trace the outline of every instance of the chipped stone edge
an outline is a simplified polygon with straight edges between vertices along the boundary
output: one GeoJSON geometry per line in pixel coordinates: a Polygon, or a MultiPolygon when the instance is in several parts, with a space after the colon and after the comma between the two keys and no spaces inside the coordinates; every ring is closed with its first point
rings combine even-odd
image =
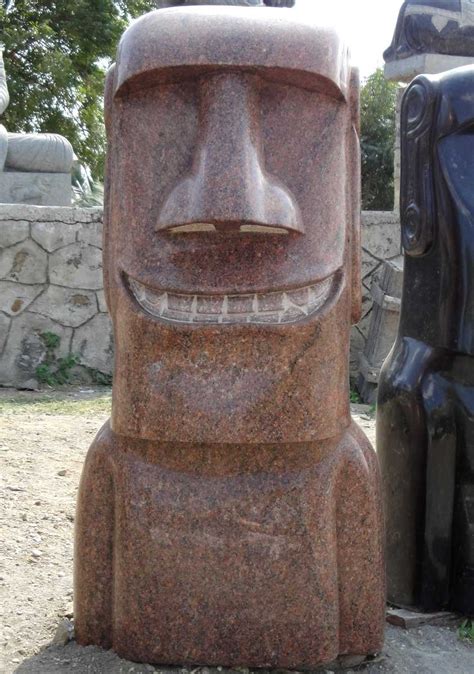
{"type": "Polygon", "coordinates": [[[99,208],[69,207],[43,206],[20,204],[0,204],[0,222],[5,221],[13,222],[18,221],[59,223],[75,225],[79,223],[82,224],[87,224],[101,221],[103,216],[103,209],[99,208]]]}

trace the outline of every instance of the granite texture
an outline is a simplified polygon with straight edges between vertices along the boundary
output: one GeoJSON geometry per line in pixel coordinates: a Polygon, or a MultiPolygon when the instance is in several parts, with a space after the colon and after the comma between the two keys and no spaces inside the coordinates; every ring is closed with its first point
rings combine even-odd
{"type": "Polygon", "coordinates": [[[343,655],[366,655],[382,649],[384,617],[384,581],[379,474],[373,450],[351,423],[347,394],[350,327],[361,315],[358,117],[358,78],[336,33],[275,9],[263,12],[242,8],[201,8],[157,10],[134,23],[123,37],[106,86],[106,119],[109,142],[104,239],[105,290],[114,325],[116,349],[112,418],[91,447],[80,487],[76,530],[75,613],[77,637],[81,644],[98,643],[132,659],[161,663],[265,667],[312,668],[343,655]]]}
{"type": "Polygon", "coordinates": [[[99,644],[133,660],[146,662],[306,669],[335,660],[339,654],[360,654],[380,652],[383,639],[384,594],[380,565],[381,545],[380,505],[374,451],[354,424],[341,437],[311,444],[238,445],[158,443],[117,436],[107,424],[100,432],[89,453],[81,485],[82,499],[76,530],[76,592],[75,623],[78,642],[99,644]]]}
{"type": "Polygon", "coordinates": [[[407,88],[402,107],[402,173],[401,196],[402,240],[405,253],[405,268],[399,332],[394,346],[381,372],[377,411],[377,446],[382,468],[387,521],[388,582],[389,598],[396,605],[420,607],[429,611],[449,609],[472,616],[474,612],[474,327],[474,266],[473,133],[474,116],[471,101],[474,94],[474,66],[453,70],[438,76],[420,76],[407,88]]]}

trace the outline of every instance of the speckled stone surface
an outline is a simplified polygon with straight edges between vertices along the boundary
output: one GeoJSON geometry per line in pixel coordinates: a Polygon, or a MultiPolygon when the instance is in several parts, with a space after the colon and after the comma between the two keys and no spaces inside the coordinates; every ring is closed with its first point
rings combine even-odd
{"type": "Polygon", "coordinates": [[[75,616],[78,642],[111,647],[126,658],[157,663],[296,668],[313,668],[342,656],[375,653],[382,649],[385,599],[379,474],[375,456],[365,437],[351,424],[347,395],[349,331],[360,310],[358,78],[336,33],[278,9],[200,8],[158,10],[135,22],[122,38],[115,67],[108,73],[106,115],[109,143],[106,198],[104,256],[108,301],[114,324],[116,352],[112,418],[91,447],[80,487],[76,535],[75,616]]]}

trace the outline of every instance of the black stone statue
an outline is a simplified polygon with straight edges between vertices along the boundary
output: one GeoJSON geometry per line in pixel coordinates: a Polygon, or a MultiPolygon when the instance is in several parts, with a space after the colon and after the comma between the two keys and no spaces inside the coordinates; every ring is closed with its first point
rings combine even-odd
{"type": "Polygon", "coordinates": [[[398,605],[420,607],[427,610],[450,609],[474,615],[474,67],[468,66],[434,77],[418,76],[407,89],[402,104],[401,130],[402,148],[401,214],[402,222],[402,241],[405,251],[405,274],[399,335],[381,373],[377,418],[377,446],[383,475],[387,524],[388,600],[398,605]]]}
{"type": "Polygon", "coordinates": [[[401,8],[394,36],[390,47],[384,53],[385,62],[390,62],[406,58],[413,55],[423,53],[433,53],[467,57],[474,56],[474,0],[406,0],[401,8]]]}
{"type": "Polygon", "coordinates": [[[155,4],[157,8],[199,5],[218,5],[241,6],[251,6],[260,7],[264,6],[275,7],[293,7],[295,3],[295,0],[156,0],[155,4]]]}

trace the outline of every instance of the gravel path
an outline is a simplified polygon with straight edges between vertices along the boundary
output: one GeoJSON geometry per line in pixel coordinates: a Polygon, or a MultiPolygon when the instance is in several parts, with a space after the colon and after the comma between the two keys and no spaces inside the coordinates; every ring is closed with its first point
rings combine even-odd
{"type": "MultiPolygon", "coordinates": [[[[107,417],[110,401],[110,392],[76,391],[46,395],[0,390],[0,450],[2,457],[0,515],[0,538],[2,545],[0,564],[0,674],[52,674],[68,672],[107,674],[160,672],[171,671],[122,661],[112,653],[93,648],[82,648],[71,642],[65,647],[49,646],[61,620],[72,617],[72,546],[76,493],[85,454],[94,436],[107,417]]],[[[364,670],[368,672],[383,672],[427,674],[472,674],[474,670],[474,647],[459,640],[455,629],[427,627],[411,631],[388,627],[384,657],[364,670]]],[[[374,441],[374,422],[367,407],[354,406],[355,418],[370,438],[374,441]]],[[[218,670],[196,670],[204,674],[218,670]]]]}

